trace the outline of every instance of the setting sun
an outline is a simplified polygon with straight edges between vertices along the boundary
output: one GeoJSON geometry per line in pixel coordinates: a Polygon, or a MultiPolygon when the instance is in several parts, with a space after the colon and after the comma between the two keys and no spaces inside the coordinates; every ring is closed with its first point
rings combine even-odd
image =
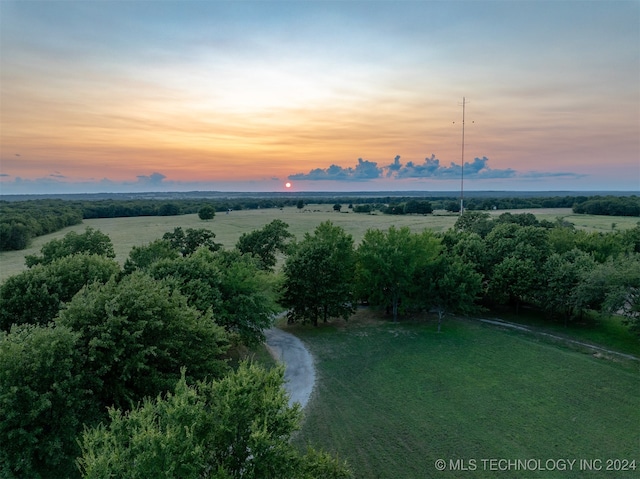
{"type": "Polygon", "coordinates": [[[288,181],[285,185],[286,188],[291,188],[292,184],[289,182],[288,181]]]}

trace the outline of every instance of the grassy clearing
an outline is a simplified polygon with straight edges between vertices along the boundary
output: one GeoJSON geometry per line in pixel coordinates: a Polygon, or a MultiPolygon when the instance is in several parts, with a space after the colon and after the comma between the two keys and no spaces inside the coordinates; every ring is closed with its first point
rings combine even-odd
{"type": "MultiPolygon", "coordinates": [[[[176,216],[93,219],[86,220],[82,223],[45,236],[35,238],[30,247],[20,251],[0,252],[0,282],[25,269],[24,257],[29,254],[38,254],[43,244],[56,238],[61,238],[70,231],[83,232],[88,225],[109,235],[114,245],[117,260],[123,265],[132,247],[147,244],[179,226],[183,228],[208,228],[215,232],[217,241],[229,249],[235,245],[241,234],[261,228],[275,219],[281,219],[290,225],[289,230],[299,239],[304,233],[313,231],[322,221],[330,220],[353,236],[357,244],[368,228],[387,229],[393,225],[398,227],[407,226],[415,233],[427,229],[437,232],[445,231],[453,226],[459,216],[439,211],[427,216],[401,216],[377,214],[370,215],[353,213],[343,205],[343,212],[334,212],[331,205],[318,205],[307,205],[302,211],[293,206],[281,209],[268,209],[233,211],[229,214],[218,213],[212,221],[201,221],[196,214],[176,216]]],[[[536,214],[538,218],[553,221],[559,216],[575,223],[577,227],[591,231],[611,231],[611,224],[616,222],[616,228],[621,230],[633,227],[638,223],[638,218],[572,215],[570,209],[511,210],[512,213],[529,212],[536,214]]],[[[496,216],[506,211],[491,211],[496,216]]]]}
{"type": "MultiPolygon", "coordinates": [[[[439,335],[433,322],[393,323],[371,320],[364,324],[356,316],[351,322],[314,328],[295,327],[291,330],[304,340],[315,357],[319,380],[306,414],[304,426],[296,440],[301,444],[310,442],[346,457],[361,478],[473,477],[614,477],[604,472],[562,471],[491,472],[483,469],[481,459],[634,459],[640,462],[640,403],[637,365],[622,364],[595,358],[534,337],[463,320],[448,320],[439,335]],[[476,460],[476,471],[437,471],[433,465],[438,458],[448,460],[476,460]]],[[[638,477],[632,471],[615,477],[638,477]]]]}

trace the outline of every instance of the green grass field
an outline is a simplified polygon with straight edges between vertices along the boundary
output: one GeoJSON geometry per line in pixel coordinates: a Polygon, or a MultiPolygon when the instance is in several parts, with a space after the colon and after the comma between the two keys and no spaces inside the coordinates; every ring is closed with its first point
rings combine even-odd
{"type": "MultiPolygon", "coordinates": [[[[458,216],[441,212],[426,216],[401,216],[377,214],[373,215],[357,214],[350,212],[343,204],[343,212],[334,212],[331,205],[308,205],[302,210],[292,207],[281,209],[266,209],[234,211],[229,214],[219,212],[213,220],[207,222],[200,220],[196,214],[178,216],[95,219],[84,220],[82,224],[73,226],[51,234],[35,238],[29,248],[19,251],[0,252],[0,283],[8,277],[25,269],[24,257],[29,254],[38,254],[43,244],[55,238],[61,238],[70,231],[82,232],[89,226],[99,230],[111,237],[116,253],[116,259],[123,264],[133,246],[147,244],[179,226],[183,228],[209,228],[216,234],[216,240],[229,248],[233,247],[242,233],[249,232],[260,228],[275,219],[281,219],[290,225],[290,231],[298,238],[302,238],[305,232],[310,232],[323,221],[330,220],[336,225],[341,226],[359,242],[367,229],[374,228],[386,230],[392,225],[399,227],[407,226],[416,232],[428,229],[438,232],[445,231],[453,226],[458,216]]],[[[513,213],[524,212],[532,212],[540,219],[554,220],[559,216],[575,223],[577,227],[591,231],[611,231],[611,224],[616,222],[616,228],[621,230],[633,227],[638,223],[638,218],[573,215],[570,209],[541,209],[539,210],[512,210],[513,213]]],[[[495,211],[490,214],[499,215],[505,211],[495,211]]]]}
{"type": "Polygon", "coordinates": [[[618,362],[600,359],[526,334],[508,331],[466,320],[447,319],[439,335],[434,322],[401,322],[397,324],[381,321],[361,323],[356,316],[351,322],[314,328],[298,326],[290,330],[306,342],[315,358],[319,379],[297,441],[301,445],[309,442],[336,453],[348,460],[360,478],[469,478],[638,477],[640,466],[640,386],[637,361],[618,362]],[[490,471],[491,464],[482,459],[529,460],[588,460],[635,459],[638,469],[634,472],[580,471],[576,462],[574,471],[490,471]],[[476,470],[450,471],[450,461],[462,460],[469,467],[473,458],[476,470]],[[436,459],[446,459],[446,471],[435,470],[436,459]]]}

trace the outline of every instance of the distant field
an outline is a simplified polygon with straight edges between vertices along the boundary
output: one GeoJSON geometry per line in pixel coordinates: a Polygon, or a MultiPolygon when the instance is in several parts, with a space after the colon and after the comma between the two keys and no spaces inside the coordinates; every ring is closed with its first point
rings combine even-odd
{"type": "Polygon", "coordinates": [[[364,325],[355,317],[348,322],[314,328],[297,326],[289,329],[306,343],[314,356],[319,378],[316,389],[306,410],[302,432],[295,438],[300,445],[310,443],[336,453],[351,463],[359,478],[526,478],[638,477],[638,471],[580,471],[576,464],[574,470],[494,471],[483,468],[482,459],[529,460],[581,460],[633,459],[640,468],[640,397],[638,393],[637,364],[624,364],[601,359],[513,331],[506,331],[464,320],[446,320],[439,335],[434,322],[398,323],[368,320],[364,325]],[[437,459],[446,460],[445,471],[438,471],[435,466],[437,459]],[[451,471],[451,461],[463,466],[469,469],[451,471]]]}
{"type": "MultiPolygon", "coordinates": [[[[55,238],[60,238],[70,231],[82,232],[88,226],[98,229],[110,236],[114,245],[117,260],[123,264],[133,246],[147,244],[179,226],[183,228],[210,228],[216,235],[216,240],[229,248],[233,247],[242,233],[249,232],[262,227],[274,219],[281,219],[290,225],[290,231],[299,238],[311,231],[323,221],[330,220],[336,225],[342,226],[358,243],[368,228],[386,229],[392,225],[409,227],[414,231],[421,231],[426,228],[437,232],[444,231],[452,227],[458,216],[441,212],[426,216],[398,216],[378,214],[370,215],[351,213],[344,204],[342,213],[333,211],[332,205],[308,205],[302,210],[292,207],[281,209],[267,209],[234,211],[229,214],[218,213],[212,221],[207,222],[200,220],[196,214],[179,216],[94,219],[85,220],[82,224],[73,226],[49,235],[36,238],[27,250],[0,253],[0,282],[12,275],[24,269],[24,259],[25,255],[38,253],[43,244],[55,238]]],[[[540,219],[554,221],[556,217],[563,217],[582,229],[602,231],[611,231],[611,223],[616,223],[616,229],[624,229],[636,226],[639,218],[589,216],[573,215],[571,209],[512,210],[513,213],[524,212],[532,212],[540,219]]],[[[491,212],[496,215],[506,212],[502,210],[491,212]]]]}

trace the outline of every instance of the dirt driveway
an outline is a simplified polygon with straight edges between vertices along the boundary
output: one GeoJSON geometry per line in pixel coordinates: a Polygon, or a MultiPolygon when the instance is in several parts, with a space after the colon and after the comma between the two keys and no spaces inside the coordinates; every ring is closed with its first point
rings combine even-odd
{"type": "Polygon", "coordinates": [[[315,369],[313,363],[313,359],[310,353],[301,341],[296,337],[278,328],[272,328],[265,331],[266,340],[266,344],[269,350],[274,357],[285,365],[285,388],[290,395],[289,404],[297,402],[304,408],[309,400],[315,383],[315,369]]]}

